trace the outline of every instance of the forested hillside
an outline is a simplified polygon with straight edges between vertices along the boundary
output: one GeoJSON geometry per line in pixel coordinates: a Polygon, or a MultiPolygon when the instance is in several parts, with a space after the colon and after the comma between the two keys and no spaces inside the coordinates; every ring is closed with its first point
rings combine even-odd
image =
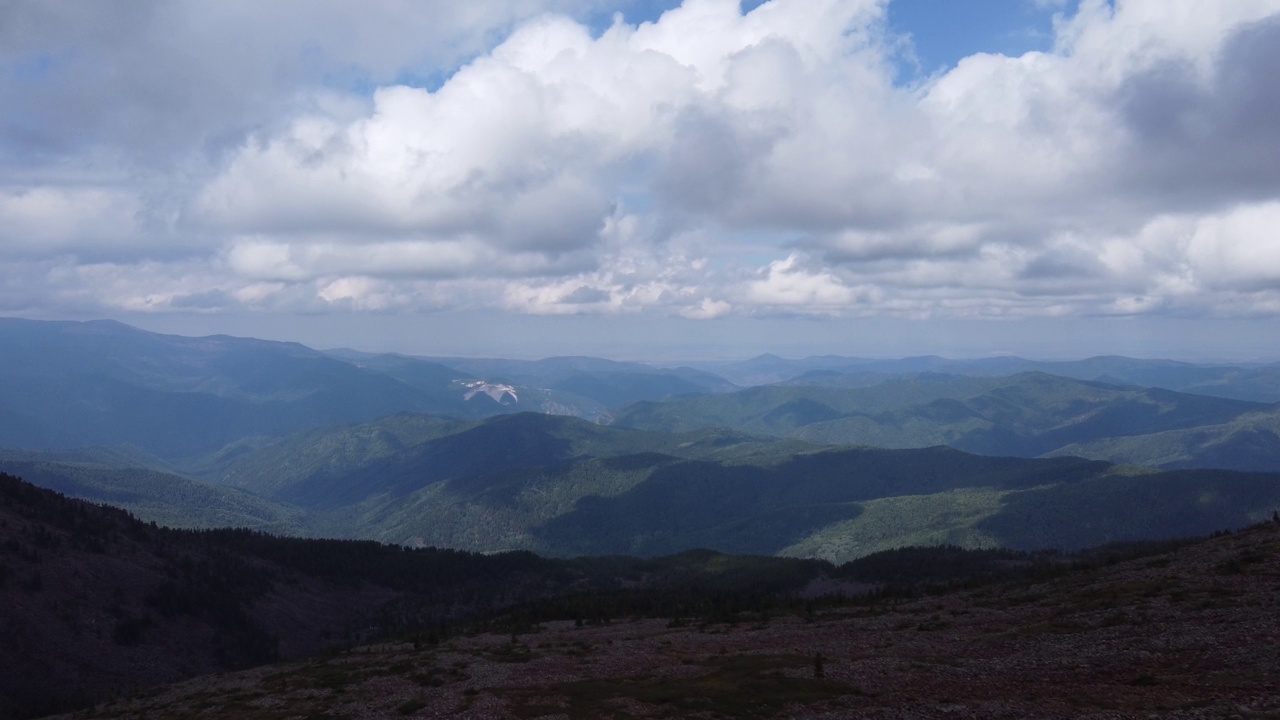
{"type": "Polygon", "coordinates": [[[624,586],[658,593],[679,588],[690,599],[701,596],[691,588],[726,594],[793,592],[832,568],[822,563],[745,558],[726,563],[722,555],[706,554],[655,561],[616,558],[574,562],[545,560],[528,553],[478,554],[432,549],[412,550],[369,542],[287,539],[244,530],[175,531],[140,522],[124,512],[67,498],[0,472],[0,660],[0,718],[29,718],[188,677],[341,649],[397,631],[413,630],[423,637],[444,631],[450,624],[519,602],[565,594],[615,591],[624,586]]]}
{"type": "Polygon", "coordinates": [[[867,387],[841,388],[800,385],[760,387],[727,394],[638,403],[616,413],[615,424],[642,429],[720,427],[801,439],[821,444],[903,448],[945,445],[973,453],[1029,457],[1070,454],[1070,448],[1082,448],[1085,456],[1117,462],[1137,462],[1164,467],[1219,467],[1280,471],[1280,439],[1262,419],[1275,413],[1275,405],[1072,379],[1035,372],[1002,377],[966,377],[930,374],[899,377],[867,387]],[[1242,464],[1222,463],[1230,453],[1214,453],[1212,447],[1188,444],[1180,454],[1168,459],[1151,445],[1164,439],[1144,437],[1175,431],[1222,434],[1245,423],[1256,429],[1249,458],[1242,464]]]}
{"type": "Polygon", "coordinates": [[[845,561],[886,549],[914,544],[953,544],[970,548],[1075,548],[1115,541],[1169,538],[1249,524],[1280,506],[1280,475],[1216,470],[1158,471],[1069,457],[1042,459],[979,456],[943,447],[899,450],[826,446],[718,429],[672,434],[603,426],[573,418],[521,413],[478,422],[403,415],[363,425],[319,430],[230,456],[200,483],[159,471],[69,461],[66,453],[0,462],[0,469],[23,470],[39,483],[94,500],[113,502],[150,519],[181,527],[206,527],[223,523],[313,537],[336,537],[490,552],[524,549],[559,558],[598,554],[662,555],[693,549],[845,561]]]}

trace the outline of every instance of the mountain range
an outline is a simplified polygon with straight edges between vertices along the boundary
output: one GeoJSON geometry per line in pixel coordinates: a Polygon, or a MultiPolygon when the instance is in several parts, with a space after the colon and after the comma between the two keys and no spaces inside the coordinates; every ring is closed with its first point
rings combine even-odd
{"type": "Polygon", "coordinates": [[[1163,467],[1216,467],[1247,470],[1280,469],[1280,438],[1273,429],[1280,405],[1075,379],[1028,371],[1008,376],[980,377],[923,373],[901,376],[867,387],[845,388],[788,384],[758,387],[716,395],[691,396],[633,404],[616,413],[614,424],[631,428],[687,430],[699,427],[723,427],[826,444],[908,448],[943,444],[973,453],[1029,457],[1068,454],[1075,450],[1087,457],[1163,467]],[[1248,452],[1232,453],[1233,446],[1248,447],[1248,452]]]}
{"type": "MultiPolygon", "coordinates": [[[[727,368],[732,378],[746,383],[745,368],[810,372],[778,384],[742,388],[702,368],[666,367],[569,356],[532,361],[371,354],[241,338],[160,336],[111,322],[61,323],[2,320],[0,336],[0,468],[71,495],[123,507],[149,521],[182,528],[243,527],[286,535],[359,539],[486,552],[527,550],[558,557],[597,554],[661,555],[704,546],[726,552],[818,558],[839,562],[907,544],[952,543],[966,547],[1075,548],[1106,542],[1200,533],[1255,521],[1279,504],[1274,473],[1280,471],[1280,412],[1276,404],[1048,374],[1015,357],[963,362],[929,358],[861,362],[832,357],[793,362],[770,356],[727,368]]],[[[1228,377],[1221,367],[1099,357],[1063,366],[1078,373],[1206,384],[1228,377]]]]}
{"type": "Polygon", "coordinates": [[[309,430],[365,422],[403,412],[471,419],[528,411],[566,415],[662,432],[718,427],[801,439],[820,444],[920,447],[942,444],[981,454],[1036,456],[1076,452],[1092,458],[1165,467],[1222,467],[1244,470],[1280,470],[1280,438],[1276,437],[1274,393],[1268,390],[1278,366],[1235,367],[1114,358],[1048,363],[1011,358],[959,361],[930,357],[875,361],[830,356],[795,361],[769,356],[716,368],[730,379],[689,367],[661,368],[637,363],[578,357],[519,360],[417,357],[338,350],[321,352],[296,344],[220,336],[196,338],[154,334],[112,322],[42,322],[5,318],[0,319],[0,447],[39,449],[128,446],[194,475],[231,455],[309,430]],[[781,377],[781,384],[741,388],[732,383],[781,377]]]}
{"type": "Polygon", "coordinates": [[[1199,364],[1159,359],[1141,359],[1116,356],[1100,356],[1078,360],[1043,361],[1007,356],[962,360],[925,356],[890,359],[870,359],[834,356],[816,356],[798,359],[789,359],[767,354],[743,361],[702,363],[700,367],[743,386],[782,384],[858,387],[873,385],[895,376],[923,373],[934,373],[975,377],[998,377],[1027,372],[1037,372],[1075,379],[1144,387],[1156,387],[1183,392],[1235,399],[1273,403],[1280,402],[1280,363],[1257,363],[1237,364],[1221,363],[1199,364]]]}
{"type": "Polygon", "coordinates": [[[44,322],[0,317],[0,447],[35,448],[72,448],[93,445],[130,445],[168,461],[191,461],[250,438],[279,437],[318,427],[367,421],[399,412],[433,413],[471,419],[526,410],[598,418],[609,403],[662,398],[674,393],[731,389],[726,381],[694,371],[665,370],[630,364],[568,360],[476,366],[502,375],[479,375],[424,359],[396,355],[326,354],[298,344],[219,336],[195,338],[150,333],[112,321],[44,322]],[[517,371],[525,366],[559,368],[550,375],[517,371]],[[553,381],[532,387],[523,380],[542,377],[553,381]]]}
{"type": "Polygon", "coordinates": [[[1157,471],[1071,457],[1044,459],[979,456],[940,446],[920,449],[847,448],[720,430],[672,434],[597,425],[581,419],[528,413],[468,421],[402,414],[365,424],[312,431],[233,456],[197,481],[160,470],[131,468],[99,453],[0,453],[0,467],[47,487],[126,508],[145,519],[179,527],[200,528],[231,525],[291,535],[377,540],[414,547],[448,547],[481,552],[529,550],[548,556],[616,555],[657,556],[700,547],[738,554],[776,555],[843,562],[882,550],[914,544],[951,544],[969,548],[1074,549],[1110,542],[1174,537],[1249,524],[1280,507],[1280,474],[1205,470],[1157,471]]]}

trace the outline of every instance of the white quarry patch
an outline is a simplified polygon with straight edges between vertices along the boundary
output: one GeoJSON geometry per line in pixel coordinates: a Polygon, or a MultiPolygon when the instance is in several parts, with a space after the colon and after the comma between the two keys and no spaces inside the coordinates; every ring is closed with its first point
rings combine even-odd
{"type": "Polygon", "coordinates": [[[519,403],[519,397],[514,387],[510,385],[491,383],[481,380],[474,381],[463,381],[463,386],[467,389],[463,399],[469,401],[477,395],[482,393],[488,396],[496,402],[502,403],[505,396],[509,395],[512,402],[519,403]]]}

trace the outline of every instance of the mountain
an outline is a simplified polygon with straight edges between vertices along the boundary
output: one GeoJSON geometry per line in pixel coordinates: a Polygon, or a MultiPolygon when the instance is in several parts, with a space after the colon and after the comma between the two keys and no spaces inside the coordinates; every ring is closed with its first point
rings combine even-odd
{"type": "Polygon", "coordinates": [[[150,521],[174,528],[245,528],[285,535],[308,535],[303,511],[296,508],[271,501],[238,489],[200,483],[172,473],[138,467],[101,457],[72,461],[56,459],[63,453],[0,450],[0,472],[21,477],[32,484],[83,500],[115,506],[150,521]]]}
{"type": "Polygon", "coordinates": [[[746,462],[816,449],[812,444],[720,430],[673,434],[603,426],[572,417],[522,413],[473,422],[428,416],[401,414],[359,425],[318,429],[237,454],[200,476],[210,482],[241,488],[267,498],[319,509],[341,508],[375,495],[399,496],[443,480],[483,476],[497,472],[554,465],[572,461],[652,453],[665,456],[746,462]]]}
{"type": "Polygon", "coordinates": [[[593,398],[548,387],[548,379],[542,375],[513,375],[503,371],[512,365],[537,364],[518,361],[469,362],[464,359],[455,359],[460,367],[448,366],[434,360],[393,353],[376,354],[346,351],[328,351],[332,356],[344,359],[361,368],[384,374],[438,400],[439,413],[465,417],[485,417],[506,412],[540,412],[596,419],[602,415],[607,407],[593,398]]]}
{"type": "Polygon", "coordinates": [[[1245,471],[1268,471],[1280,466],[1280,410],[1274,408],[1263,412],[1246,413],[1226,423],[1205,425],[1184,429],[1121,437],[1115,437],[1069,444],[1055,451],[1050,455],[1072,455],[1129,464],[1169,469],[1213,467],[1245,471]]]}
{"type": "Polygon", "coordinates": [[[255,435],[280,436],[313,427],[371,419],[403,410],[446,411],[463,406],[460,399],[442,410],[437,400],[384,375],[364,370],[296,344],[227,337],[190,338],[150,333],[112,322],[64,323],[0,319],[0,446],[43,448],[129,444],[167,460],[180,460],[217,450],[232,442],[255,435]]]}
{"type": "Polygon", "coordinates": [[[400,355],[336,352],[328,355],[298,344],[219,336],[196,338],[150,333],[112,321],[45,322],[0,317],[0,447],[46,449],[130,445],[176,466],[193,467],[205,462],[205,456],[260,438],[276,438],[319,427],[362,422],[402,412],[427,413],[474,419],[525,410],[599,418],[610,403],[730,389],[724,380],[688,369],[668,370],[587,358],[499,364],[493,370],[519,366],[541,369],[522,375],[538,382],[516,382],[400,355]]]}
{"type": "Polygon", "coordinates": [[[702,369],[712,372],[738,385],[745,386],[767,385],[791,379],[806,372],[829,370],[846,367],[856,359],[837,356],[818,356],[795,360],[783,358],[773,354],[767,353],[747,360],[718,363],[705,363],[702,369]]]}
{"type": "Polygon", "coordinates": [[[445,618],[472,608],[492,608],[506,598],[538,595],[558,570],[532,556],[484,557],[444,551],[405,551],[373,544],[275,539],[245,531],[183,532],[146,525],[120,511],[82,503],[0,474],[0,666],[0,717],[28,717],[69,708],[127,690],[278,659],[299,657],[347,644],[372,628],[392,629],[405,623],[406,617],[445,618]]]}
{"type": "Polygon", "coordinates": [[[484,552],[521,549],[559,557],[607,554],[657,556],[702,547],[732,553],[818,558],[839,562],[903,545],[948,543],[967,547],[1066,548],[1115,541],[1171,537],[1245,524],[1263,517],[1280,499],[1280,476],[1203,470],[1183,474],[1128,470],[1070,457],[1047,460],[972,455],[943,447],[897,450],[833,447],[717,429],[671,434],[596,425],[576,418],[521,414],[468,423],[402,415],[365,425],[316,431],[245,454],[218,480],[305,511],[313,532],[418,546],[444,546],[484,552]]]}
{"type": "Polygon", "coordinates": [[[711,365],[707,368],[746,385],[776,384],[839,387],[863,387],[914,374],[933,373],[971,377],[1000,377],[1029,372],[1038,372],[1075,379],[1141,387],[1156,387],[1188,393],[1267,403],[1280,402],[1280,365],[1253,365],[1199,364],[1157,359],[1139,359],[1116,356],[1102,356],[1070,361],[1038,361],[1009,356],[964,360],[927,356],[882,360],[832,357],[828,356],[795,360],[766,356],[761,359],[723,366],[711,365]]]}
{"type": "Polygon", "coordinates": [[[733,391],[738,387],[717,376],[686,368],[656,371],[592,373],[579,372],[556,380],[550,385],[552,389],[591,399],[608,408],[615,408],[646,400],[660,400],[675,396],[720,393],[733,391]]]}
{"type": "MultiPolygon", "coordinates": [[[[1013,369],[1040,365],[1063,373],[1176,384],[1205,394],[1270,397],[1269,386],[1280,381],[1280,365],[1239,368],[1099,357],[1075,363],[1034,363],[1016,358],[954,361],[931,357],[884,361],[824,357],[795,361],[765,355],[738,366],[739,373],[809,371],[790,385],[739,390],[722,377],[694,368],[657,368],[596,358],[564,357],[536,361],[414,357],[346,351],[319,352],[301,345],[222,336],[191,338],[150,333],[113,322],[43,322],[0,318],[0,446],[47,449],[129,445],[174,468],[199,474],[234,454],[313,428],[359,423],[402,412],[434,414],[473,419],[529,411],[577,416],[666,431],[721,426],[774,435],[794,435],[826,444],[867,443],[906,447],[948,443],[969,450],[1027,455],[1106,438],[1105,417],[1071,432],[1072,416],[1055,409],[1021,411],[1024,428],[1005,428],[994,407],[971,407],[977,395],[1027,381],[1028,373],[1000,376],[1013,369]],[[966,407],[943,403],[931,408],[914,407],[941,400],[960,400],[966,407]]],[[[1118,420],[1131,408],[1114,411],[1114,434],[1131,435],[1185,429],[1190,400],[1179,399],[1167,422],[1144,421],[1131,428],[1118,420]]],[[[1170,401],[1154,398],[1116,400],[1155,407],[1170,401]]],[[[1203,421],[1219,425],[1232,420],[1223,411],[1203,421]]]]}
{"type": "MultiPolygon", "coordinates": [[[[400,355],[376,355],[344,351],[330,351],[336,355],[381,372],[418,387],[435,387],[448,377],[488,378],[490,382],[512,388],[511,393],[521,395],[538,392],[545,396],[540,402],[561,414],[596,419],[607,409],[645,400],[658,400],[677,395],[728,392],[738,387],[717,375],[687,367],[657,368],[634,362],[623,362],[587,357],[556,357],[530,361],[520,360],[460,358],[418,358],[400,355]]],[[[525,410],[541,410],[535,406],[525,406],[525,410]]]]}
{"type": "MultiPolygon", "coordinates": [[[[1030,457],[1057,453],[1066,446],[1108,439],[1229,423],[1247,414],[1270,411],[1274,406],[1151,388],[1135,388],[1071,379],[1035,372],[1003,377],[970,377],[924,373],[899,378],[870,387],[840,388],[789,385],[752,388],[724,395],[678,398],[659,403],[637,403],[616,413],[616,425],[646,429],[669,428],[683,430],[713,426],[797,438],[820,444],[909,448],[944,444],[973,453],[1030,457]]],[[[1100,445],[1091,457],[1123,462],[1122,458],[1104,454],[1100,445]]],[[[1259,469],[1280,470],[1280,465],[1273,466],[1259,469]]]]}
{"type": "MultiPolygon", "coordinates": [[[[1274,717],[1280,710],[1273,682],[1280,665],[1275,618],[1280,609],[1274,570],[1280,559],[1280,528],[1270,524],[1207,539],[1093,553],[974,580],[960,576],[969,586],[906,594],[882,586],[881,594],[760,603],[746,597],[695,604],[645,603],[634,595],[588,598],[532,606],[460,629],[437,643],[420,643],[410,636],[357,648],[352,652],[198,679],[97,706],[94,718],[218,716],[265,720],[286,712],[301,717],[331,717],[359,707],[360,717],[611,717],[625,707],[627,717],[985,718],[1274,717]]],[[[961,567],[974,560],[1015,565],[1029,560],[1016,555],[932,551],[892,553],[874,559],[880,568],[961,567]]],[[[870,562],[849,574],[873,569],[870,562]]]]}
{"type": "Polygon", "coordinates": [[[867,413],[892,411],[943,398],[967,398],[1004,383],[1001,379],[973,378],[924,374],[862,388],[834,388],[814,386],[757,386],[726,394],[671,399],[663,402],[639,402],[615,412],[613,425],[653,430],[688,431],[706,427],[726,427],[752,432],[781,435],[813,422],[831,419],[856,412],[867,413]]]}
{"type": "Polygon", "coordinates": [[[766,354],[742,361],[700,363],[701,368],[744,386],[783,384],[813,384],[846,387],[857,387],[898,376],[922,373],[936,373],[980,377],[997,377],[1032,371],[1054,372],[1046,368],[1054,364],[1034,361],[1012,356],[1004,356],[967,360],[956,360],[933,355],[886,359],[859,358],[829,355],[790,359],[771,354],[766,354]]]}
{"type": "Polygon", "coordinates": [[[1009,377],[1002,385],[962,400],[946,398],[889,412],[850,416],[807,426],[796,430],[794,436],[819,443],[840,443],[906,447],[944,444],[970,452],[1031,457],[1049,453],[1069,444],[1115,437],[1190,428],[1231,421],[1244,414],[1264,410],[1267,405],[1169,391],[1157,388],[1140,389],[1065,379],[1039,373],[1028,373],[1009,377]]]}
{"type": "Polygon", "coordinates": [[[1201,383],[1189,384],[1179,389],[1186,392],[1240,399],[1257,400],[1268,402],[1280,402],[1280,365],[1263,366],[1265,367],[1236,369],[1201,383]]]}
{"type": "Polygon", "coordinates": [[[184,526],[208,526],[210,516],[235,517],[235,524],[306,535],[370,539],[416,546],[442,546],[485,552],[522,549],[560,557],[596,554],[663,555],[702,546],[726,552],[845,560],[903,545],[948,543],[969,547],[1073,547],[1117,540],[1172,536],[1250,522],[1269,507],[1275,476],[1207,471],[1189,476],[1135,473],[1077,459],[1037,460],[975,456],[940,447],[910,450],[849,449],[723,430],[671,434],[603,426],[568,417],[518,413],[477,422],[401,414],[366,424],[315,430],[233,455],[204,477],[214,488],[150,471],[76,469],[76,477],[93,477],[98,485],[52,485],[89,499],[114,501],[102,486],[145,489],[130,496],[115,490],[115,501],[149,518],[184,526]],[[1085,518],[1095,502],[1111,503],[1120,515],[1113,527],[1081,520],[1082,531],[1061,518],[1085,518]],[[1015,506],[1063,492],[1066,500],[1044,501],[1025,517],[1013,514],[1015,506]],[[205,497],[184,517],[181,499],[205,497]],[[1028,536],[1026,527],[1043,529],[1042,536],[1028,536]],[[1076,486],[1092,488],[1087,494],[1071,494],[1076,486]]]}
{"type": "Polygon", "coordinates": [[[1242,400],[1271,403],[1280,402],[1280,366],[1274,365],[1237,366],[1221,364],[1194,364],[1167,360],[1130,358],[1115,356],[1100,356],[1076,361],[1042,362],[1029,363],[1026,369],[1072,378],[1146,387],[1156,387],[1188,393],[1242,400]]]}
{"type": "Polygon", "coordinates": [[[612,593],[679,593],[674,598],[692,608],[712,597],[750,597],[793,592],[832,569],[824,563],[764,558],[729,558],[708,552],[657,560],[602,558],[579,561],[550,561],[525,553],[482,555],[431,549],[412,550],[367,542],[285,539],[245,530],[180,531],[144,524],[121,511],[74,500],[0,472],[0,668],[0,718],[28,718],[71,709],[183,678],[342,650],[395,632],[438,633],[454,623],[522,602],[572,594],[600,597],[612,593]]]}
{"type": "MultiPolygon", "coordinates": [[[[587,460],[540,469],[511,471],[484,477],[453,480],[433,485],[369,516],[381,527],[429,544],[466,540],[490,548],[528,548],[545,554],[569,556],[603,554],[663,555],[699,546],[739,554],[776,555],[822,529],[852,521],[864,512],[863,502],[892,496],[929,494],[970,486],[1005,489],[1077,479],[1100,472],[1105,466],[1065,458],[1060,464],[976,457],[940,449],[916,451],[823,451],[793,456],[770,464],[730,464],[678,459],[656,454],[587,460]]],[[[861,554],[856,548],[841,560],[861,554]]]]}
{"type": "Polygon", "coordinates": [[[422,358],[477,376],[491,377],[507,381],[539,385],[546,385],[579,374],[648,373],[658,372],[655,368],[636,362],[627,362],[583,356],[565,356],[531,360],[484,358],[441,357],[422,358]]]}

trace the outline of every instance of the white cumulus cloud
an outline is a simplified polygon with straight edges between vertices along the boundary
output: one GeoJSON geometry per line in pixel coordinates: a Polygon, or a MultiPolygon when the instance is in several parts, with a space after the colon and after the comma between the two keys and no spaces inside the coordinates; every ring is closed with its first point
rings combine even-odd
{"type": "Polygon", "coordinates": [[[897,82],[893,63],[902,43],[885,27],[887,0],[770,0],[745,13],[737,0],[686,0],[652,21],[590,25],[605,2],[512,3],[294,4],[105,3],[117,12],[77,15],[72,4],[20,2],[2,11],[34,31],[0,45],[0,100],[27,113],[0,111],[0,151],[13,160],[0,175],[0,261],[38,271],[23,284],[32,304],[159,310],[406,312],[461,308],[550,315],[649,313],[697,319],[774,314],[1001,317],[1175,313],[1245,315],[1278,312],[1280,197],[1280,0],[1085,0],[1071,14],[1061,2],[1052,45],[1018,57],[978,53],[917,84],[897,82]],[[133,85],[88,67],[84,58],[126,69],[133,85]]]}

